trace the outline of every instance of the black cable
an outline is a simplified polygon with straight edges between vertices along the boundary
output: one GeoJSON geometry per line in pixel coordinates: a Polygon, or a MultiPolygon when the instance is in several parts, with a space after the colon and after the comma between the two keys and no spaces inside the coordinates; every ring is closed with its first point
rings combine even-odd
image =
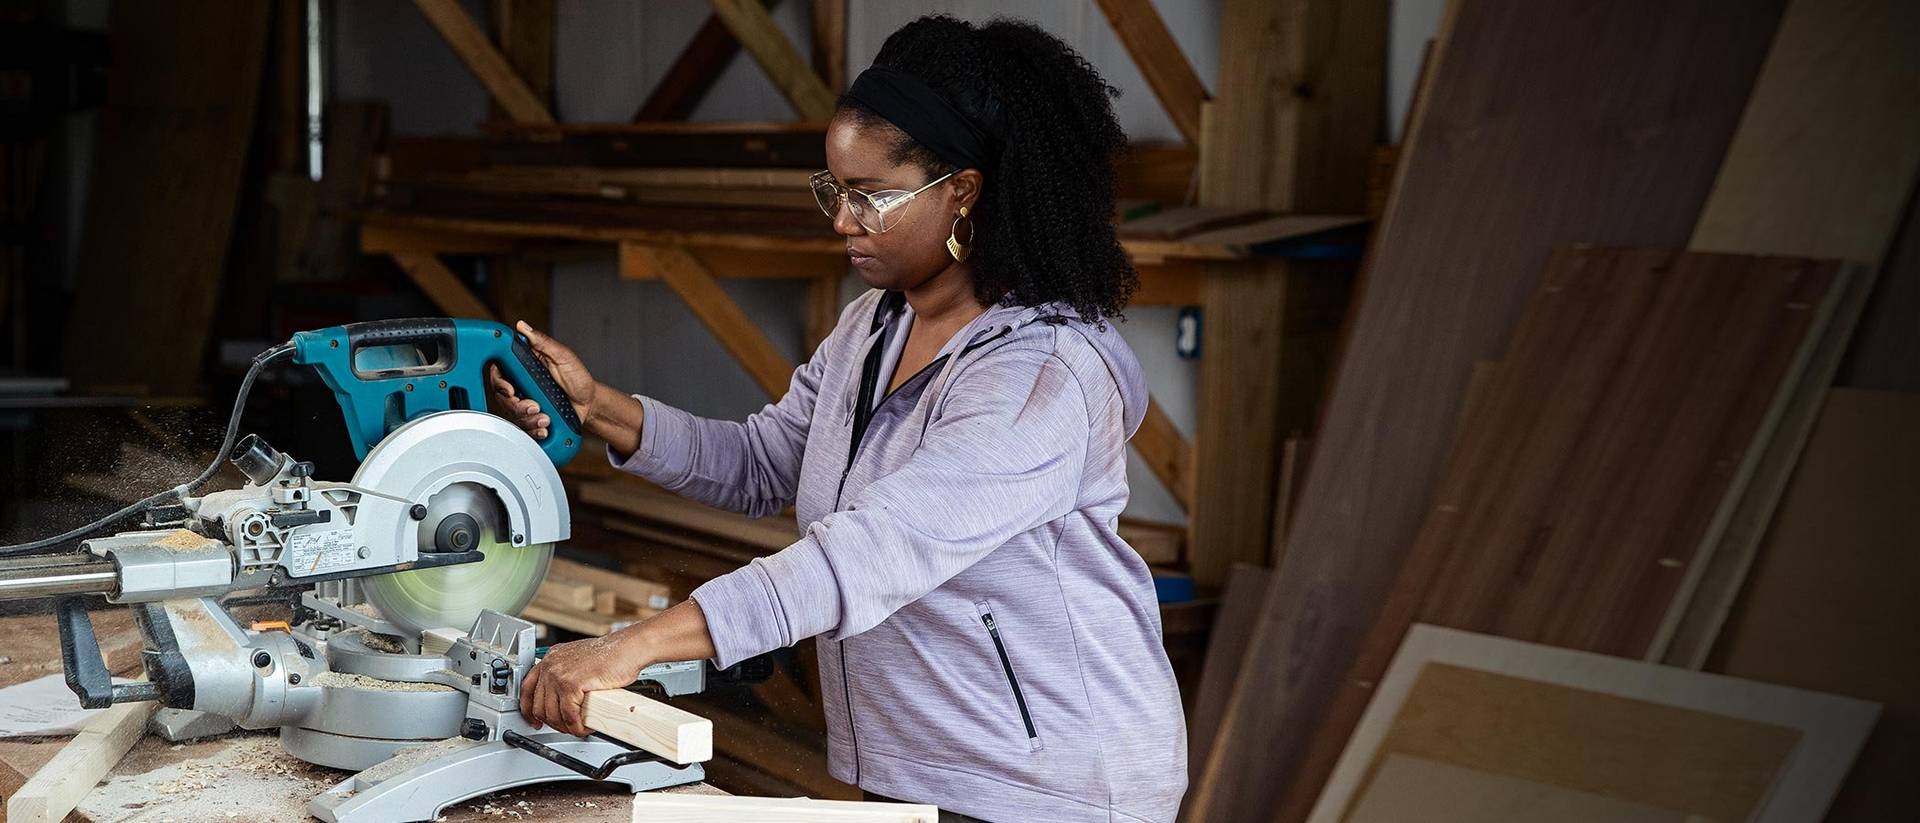
{"type": "Polygon", "coordinates": [[[222,444],[213,461],[201,474],[192,480],[142,499],[100,519],[61,534],[26,543],[0,546],[0,556],[26,554],[83,537],[125,518],[174,500],[183,499],[214,476],[234,446],[247,398],[254,380],[269,363],[293,352],[293,343],[287,342],[266,350],[254,358],[240,385],[229,419],[222,444]]]}

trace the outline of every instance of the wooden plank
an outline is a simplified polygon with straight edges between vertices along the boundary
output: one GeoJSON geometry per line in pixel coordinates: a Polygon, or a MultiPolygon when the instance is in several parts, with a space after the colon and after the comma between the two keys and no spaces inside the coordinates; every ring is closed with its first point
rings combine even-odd
{"type": "MultiPolygon", "coordinates": [[[[491,0],[491,18],[494,40],[506,61],[536,99],[550,112],[553,105],[553,87],[555,36],[555,0],[491,0]]],[[[495,119],[506,119],[512,116],[498,101],[490,101],[490,115],[495,119]]]]}
{"type": "Polygon", "coordinates": [[[1205,108],[1202,126],[1199,203],[1211,206],[1234,206],[1300,213],[1364,213],[1366,184],[1383,113],[1387,12],[1385,0],[1338,2],[1331,0],[1227,0],[1221,11],[1220,63],[1214,101],[1205,108]]]}
{"type": "Polygon", "coordinates": [[[1098,5],[1178,131],[1191,146],[1200,143],[1201,106],[1209,99],[1208,92],[1150,0],[1098,0],[1098,5]]]}
{"type": "Polygon", "coordinates": [[[536,600],[523,608],[520,616],[525,619],[590,637],[600,637],[618,631],[652,616],[656,612],[647,609],[637,613],[606,615],[593,611],[591,607],[582,609],[550,604],[536,600]]]}
{"type": "MultiPolygon", "coordinates": [[[[554,557],[549,567],[548,579],[570,584],[583,584],[596,591],[613,592],[618,600],[646,608],[663,610],[672,604],[668,586],[657,582],[587,564],[554,557]]],[[[590,598],[582,608],[593,609],[595,605],[590,598]]]]}
{"type": "Polygon", "coordinates": [[[1185,528],[1181,525],[1121,517],[1117,530],[1119,534],[1149,565],[1171,566],[1181,563],[1185,538],[1185,528]]]}
{"type": "Polygon", "coordinates": [[[556,122],[546,105],[456,0],[414,0],[416,6],[496,102],[516,121],[540,124],[556,122]]]}
{"type": "Polygon", "coordinates": [[[664,823],[938,823],[938,809],[931,805],[885,802],[725,796],[673,795],[644,793],[634,795],[633,803],[636,819],[664,823]]]}
{"type": "Polygon", "coordinates": [[[1192,483],[1193,447],[1160,407],[1150,396],[1145,416],[1130,442],[1152,473],[1184,511],[1190,510],[1192,503],[1192,483]]]}
{"type": "MultiPolygon", "coordinates": [[[[721,73],[738,53],[740,43],[717,14],[710,14],[631,119],[636,122],[649,121],[671,121],[687,119],[721,73]]],[[[779,0],[766,0],[765,4],[770,10],[778,5],[779,0]]]]}
{"type": "Polygon", "coordinates": [[[809,5],[811,23],[813,68],[826,84],[829,91],[837,94],[845,90],[848,82],[846,60],[848,0],[812,0],[809,5]]]}
{"type": "Polygon", "coordinates": [[[1689,823],[1698,819],[1681,812],[1622,800],[1595,793],[1577,791],[1556,785],[1452,765],[1396,752],[1384,757],[1346,818],[1347,823],[1472,823],[1476,821],[1532,820],[1560,823],[1689,823]]]}
{"type": "Polygon", "coordinates": [[[759,519],[712,508],[664,491],[616,480],[583,483],[579,486],[581,502],[610,508],[638,517],[691,529],[769,551],[783,549],[799,539],[798,529],[789,515],[759,519]]]}
{"type": "Polygon", "coordinates": [[[587,696],[584,721],[591,729],[681,764],[700,762],[713,757],[713,724],[708,720],[676,707],[624,690],[614,689],[590,692],[587,696]]]}
{"type": "Polygon", "coordinates": [[[1222,595],[1222,602],[1207,646],[1204,666],[1188,728],[1189,750],[1188,768],[1191,781],[1197,780],[1214,745],[1232,688],[1241,668],[1270,578],[1270,570],[1257,564],[1237,563],[1232,568],[1222,595]]]}
{"type": "Polygon", "coordinates": [[[1837,263],[1654,250],[1573,250],[1557,254],[1456,446],[1415,543],[1320,727],[1296,786],[1323,780],[1410,624],[1423,622],[1620,656],[1644,655],[1740,472],[1766,441],[1769,414],[1800,357],[1804,340],[1821,316],[1830,317],[1848,273],[1837,263]]]}
{"type": "Polygon", "coordinates": [[[467,636],[467,631],[448,627],[427,629],[422,631],[420,642],[421,653],[430,655],[435,654],[443,654],[457,642],[467,636]]]}
{"type": "Polygon", "coordinates": [[[802,120],[824,122],[832,117],[836,101],[834,94],[810,67],[758,0],[711,0],[715,14],[760,66],[802,120]]]}
{"type": "Polygon", "coordinates": [[[389,255],[408,277],[448,316],[487,319],[497,319],[493,311],[459,280],[451,270],[433,254],[412,252],[397,252],[389,255]]]}
{"type": "Polygon", "coordinates": [[[773,400],[783,396],[789,385],[794,366],[772,343],[761,330],[717,283],[708,267],[684,248],[623,242],[620,247],[620,271],[643,270],[665,281],[773,400]]]}
{"type": "Polygon", "coordinates": [[[1697,250],[1845,259],[1863,262],[1881,261],[1898,226],[1920,164],[1920,82],[1920,50],[1912,47],[1920,28],[1920,5],[1902,0],[1792,0],[1786,12],[1689,247],[1697,250]]]}
{"type": "MultiPolygon", "coordinates": [[[[840,297],[840,286],[845,277],[845,271],[841,270],[837,275],[815,277],[808,282],[806,322],[804,346],[809,353],[815,351],[830,334],[837,324],[842,308],[840,297]]],[[[833,263],[838,269],[840,261],[836,258],[833,263]]]]}
{"type": "Polygon", "coordinates": [[[74,305],[66,328],[65,373],[77,387],[102,384],[141,384],[158,393],[188,394],[198,384],[206,341],[213,328],[259,99],[271,3],[204,1],[183,3],[115,4],[108,19],[113,62],[89,172],[85,216],[73,283],[74,305]]]}
{"type": "Polygon", "coordinates": [[[152,702],[116,704],[88,721],[87,725],[12,796],[6,804],[7,819],[19,823],[53,823],[66,817],[145,733],[146,723],[158,706],[152,702]]]}
{"type": "Polygon", "coordinates": [[[408,252],[442,254],[470,254],[513,251],[514,242],[511,238],[477,233],[468,233],[413,229],[376,222],[362,222],[359,229],[360,251],[370,254],[390,254],[396,252],[408,252]]]}
{"type": "Polygon", "coordinates": [[[1669,606],[1667,617],[1644,659],[1697,669],[1702,666],[1747,574],[1821,408],[1874,283],[1873,270],[1861,265],[1848,280],[1825,327],[1810,336],[1804,352],[1805,364],[1796,364],[1797,380],[1785,387],[1771,414],[1778,417],[1752,463],[1746,488],[1723,502],[1724,522],[1702,547],[1689,569],[1689,578],[1669,606]]]}
{"type": "MultiPolygon", "coordinates": [[[[1204,820],[1270,816],[1306,755],[1312,733],[1298,719],[1323,717],[1425,518],[1428,498],[1452,444],[1453,420],[1474,362],[1498,358],[1552,248],[1571,243],[1678,246],[1688,238],[1778,21],[1782,0],[1695,15],[1654,0],[1633,0],[1589,9],[1580,26],[1568,26],[1562,6],[1461,0],[1444,22],[1385,216],[1376,230],[1343,343],[1282,560],[1228,715],[1226,740],[1213,751],[1204,780],[1188,796],[1204,820]],[[1701,42],[1717,43],[1712,60],[1701,60],[1701,42]]],[[[1280,820],[1303,819],[1295,805],[1280,820]]]]}
{"type": "Polygon", "coordinates": [[[1256,221],[1268,215],[1264,210],[1237,207],[1217,207],[1190,206],[1164,209],[1147,216],[1123,222],[1116,227],[1116,234],[1124,238],[1141,238],[1167,240],[1178,239],[1207,230],[1256,221]]]}
{"type": "Polygon", "coordinates": [[[1300,477],[1304,470],[1310,443],[1309,439],[1296,435],[1283,440],[1275,484],[1272,537],[1267,568],[1277,568],[1283,556],[1286,536],[1299,486],[1300,477]]]}
{"type": "Polygon", "coordinates": [[[1410,631],[1310,819],[1318,823],[1339,820],[1384,753],[1397,752],[1677,810],[1703,818],[1752,820],[1767,823],[1818,820],[1874,722],[1879,707],[1862,701],[1420,624],[1410,631]],[[1748,803],[1757,806],[1753,815],[1725,814],[1748,803]],[[1769,760],[1777,767],[1763,779],[1769,760]]]}
{"type": "Polygon", "coordinates": [[[593,584],[555,579],[550,576],[542,581],[535,595],[534,603],[544,606],[593,611],[595,603],[593,584]]]}
{"type": "Polygon", "coordinates": [[[1912,501],[1920,498],[1920,395],[1835,388],[1829,394],[1738,601],[1707,664],[1708,671],[1885,703],[1885,712],[1825,819],[1839,823],[1915,819],[1920,813],[1920,785],[1911,779],[1912,765],[1920,755],[1920,615],[1920,602],[1911,595],[1920,585],[1920,520],[1912,501]]]}
{"type": "Polygon", "coordinates": [[[1189,544],[1190,571],[1202,585],[1221,586],[1233,562],[1264,563],[1271,553],[1274,487],[1283,434],[1311,429],[1346,301],[1350,268],[1346,261],[1272,259],[1209,266],[1203,286],[1201,363],[1189,544]]]}

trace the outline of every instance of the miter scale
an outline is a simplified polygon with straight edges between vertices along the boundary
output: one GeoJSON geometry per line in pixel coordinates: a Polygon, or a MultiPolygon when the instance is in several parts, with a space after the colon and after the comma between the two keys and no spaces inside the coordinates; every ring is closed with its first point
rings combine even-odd
{"type": "MultiPolygon", "coordinates": [[[[597,735],[585,738],[527,727],[518,714],[519,685],[535,661],[534,625],[514,617],[535,595],[557,542],[570,536],[569,509],[557,469],[582,445],[576,413],[521,336],[495,322],[429,319],[355,324],[299,334],[255,360],[234,418],[256,371],[283,356],[316,369],[340,402],[360,465],[350,482],[314,480],[311,469],[250,434],[228,454],[249,481],[242,487],[192,497],[182,485],[176,506],[147,514],[157,527],[84,540],[81,553],[0,560],[0,598],[96,593],[133,608],[146,642],[146,681],[113,685],[79,597],[60,603],[59,620],[67,681],[87,708],[151,699],[166,707],[156,719],[157,732],[183,738],[223,727],[278,728],[285,750],[310,762],[359,772],[312,801],[308,811],[325,821],[430,820],[448,805],[481,794],[550,780],[599,779],[642,790],[701,780],[702,766],[669,762],[597,735]],[[484,369],[491,366],[543,408],[553,422],[542,441],[484,410],[484,369]],[[293,623],[283,629],[241,626],[222,605],[220,595],[244,590],[302,589],[293,623]],[[420,653],[423,629],[466,629],[443,651],[420,653]]],[[[657,664],[639,678],[668,697],[702,691],[708,680],[704,662],[657,664]]]]}

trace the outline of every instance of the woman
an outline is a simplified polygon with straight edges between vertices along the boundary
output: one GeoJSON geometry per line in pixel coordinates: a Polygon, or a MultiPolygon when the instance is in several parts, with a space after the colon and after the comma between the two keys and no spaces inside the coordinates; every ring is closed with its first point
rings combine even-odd
{"type": "MultiPolygon", "coordinates": [[[[888,38],[873,65],[851,85],[827,131],[828,170],[814,177],[815,192],[870,291],[852,303],[781,399],[741,423],[710,420],[599,384],[568,348],[521,325],[615,465],[704,504],[762,517],[795,505],[803,534],[791,547],[697,588],[689,601],[608,637],[557,645],[526,679],[520,704],[528,721],[581,735],[584,691],[626,685],[646,664],[709,657],[722,666],[818,635],[832,775],[878,796],[935,804],[949,813],[1000,821],[1173,821],[1184,786],[1185,730],[1147,566],[1114,531],[1126,499],[1125,442],[1143,416],[1147,394],[1136,358],[1104,320],[1119,313],[1138,279],[1113,235],[1113,155],[1126,144],[1109,107],[1115,91],[1070,47],[1028,23],[999,20],[979,27],[939,15],[914,21],[888,38]]],[[[493,389],[523,427],[542,437],[549,419],[497,379],[493,389]]]]}

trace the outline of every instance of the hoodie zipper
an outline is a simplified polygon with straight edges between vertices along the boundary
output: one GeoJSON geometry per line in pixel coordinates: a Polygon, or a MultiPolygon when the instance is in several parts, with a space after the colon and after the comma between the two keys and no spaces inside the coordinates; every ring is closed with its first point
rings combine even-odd
{"type": "MultiPolygon", "coordinates": [[[[832,511],[838,511],[848,479],[863,445],[866,431],[876,405],[873,401],[873,389],[882,356],[882,344],[877,343],[870,351],[863,365],[856,397],[855,418],[847,459],[839,479],[832,511]]],[[[843,695],[847,714],[849,739],[853,746],[854,783],[858,785],[861,768],[856,724],[854,720],[846,648],[842,641],[839,651],[843,695]]],[[[999,332],[987,338],[970,343],[950,357],[960,357],[1011,332],[1011,327],[1002,327],[999,332]]],[[[883,299],[875,314],[871,329],[877,331],[884,326],[884,317],[888,310],[888,303],[883,299]]],[[[903,387],[924,372],[947,361],[947,357],[939,357],[899,385],[903,387]]],[[[1027,724],[1031,740],[1037,745],[1037,739],[1032,734],[1032,724],[1029,718],[1027,724]]],[[[893,396],[897,388],[882,397],[882,403],[893,396]]],[[[1013,677],[1010,664],[1006,664],[1009,678],[1013,677]]],[[[1005,651],[1001,649],[1002,661],[1006,663],[1005,651]]],[[[1021,710],[1025,719],[1025,707],[1022,699],[1021,710]]],[[[1017,682],[1014,688],[1018,699],[1017,682]]],[[[1000,644],[996,634],[994,643],[1000,644]]]]}
{"type": "Polygon", "coordinates": [[[1037,751],[1039,747],[1039,738],[1028,707],[1005,645],[996,625],[992,612],[982,605],[981,619],[997,652],[1002,667],[1016,702],[1019,714],[1031,747],[1037,751]]]}

